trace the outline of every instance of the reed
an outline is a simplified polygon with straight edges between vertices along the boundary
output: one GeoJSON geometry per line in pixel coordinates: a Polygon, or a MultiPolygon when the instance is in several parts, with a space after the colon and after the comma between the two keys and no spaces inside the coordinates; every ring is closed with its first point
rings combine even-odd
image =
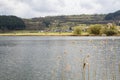
{"type": "Polygon", "coordinates": [[[86,80],[86,70],[88,67],[88,80],[89,80],[89,66],[90,68],[88,60],[89,56],[88,54],[84,59],[83,62],[83,80],[86,80]]]}

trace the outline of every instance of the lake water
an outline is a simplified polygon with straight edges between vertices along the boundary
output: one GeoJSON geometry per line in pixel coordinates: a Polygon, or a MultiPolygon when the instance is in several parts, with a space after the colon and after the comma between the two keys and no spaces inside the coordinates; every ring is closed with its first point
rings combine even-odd
{"type": "Polygon", "coordinates": [[[120,37],[70,37],[44,36],[1,36],[0,39],[0,80],[120,80],[120,37]]]}

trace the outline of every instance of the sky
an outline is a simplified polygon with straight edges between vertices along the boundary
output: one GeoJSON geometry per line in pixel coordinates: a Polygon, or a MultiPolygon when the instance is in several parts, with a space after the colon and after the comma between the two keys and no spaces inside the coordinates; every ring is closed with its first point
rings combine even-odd
{"type": "Polygon", "coordinates": [[[0,0],[0,15],[13,15],[24,18],[42,17],[46,16],[50,16],[65,15],[72,15],[89,14],[105,14],[117,11],[118,10],[120,10],[120,0],[0,0]]]}

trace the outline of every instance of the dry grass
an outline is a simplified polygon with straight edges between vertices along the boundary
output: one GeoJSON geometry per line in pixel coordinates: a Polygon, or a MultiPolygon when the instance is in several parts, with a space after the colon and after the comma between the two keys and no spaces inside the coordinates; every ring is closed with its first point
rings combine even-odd
{"type": "Polygon", "coordinates": [[[68,36],[72,35],[72,33],[1,33],[0,36],[68,36]]]}
{"type": "Polygon", "coordinates": [[[55,32],[33,32],[33,33],[26,31],[27,32],[23,31],[25,32],[22,31],[20,32],[16,32],[4,33],[0,33],[0,36],[85,36],[89,34],[87,33],[83,33],[80,35],[75,35],[71,32],[72,33],[66,32],[61,32],[63,33],[55,32]]]}

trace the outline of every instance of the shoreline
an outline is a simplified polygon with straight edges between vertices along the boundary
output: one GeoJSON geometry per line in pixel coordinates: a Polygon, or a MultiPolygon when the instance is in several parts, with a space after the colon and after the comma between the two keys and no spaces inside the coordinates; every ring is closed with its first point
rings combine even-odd
{"type": "MultiPolygon", "coordinates": [[[[95,35],[89,34],[85,34],[77,35],[70,33],[0,33],[0,36],[87,36],[85,37],[90,36],[94,36],[105,37],[109,37],[109,36],[95,35]]],[[[116,36],[120,37],[120,34],[116,35],[114,35],[112,36],[116,36]]]]}
{"type": "Polygon", "coordinates": [[[25,32],[21,33],[23,32],[19,33],[0,33],[0,36],[90,36],[88,34],[84,33],[80,35],[76,35],[72,33],[55,33],[51,32],[45,33],[31,33],[27,32],[29,33],[23,33],[25,32]]]}
{"type": "MultiPolygon", "coordinates": [[[[41,32],[35,31],[31,31],[27,30],[29,31],[23,30],[24,31],[19,30],[21,31],[14,31],[6,32],[2,32],[1,31],[0,36],[87,36],[85,37],[90,36],[100,36],[104,37],[105,36],[106,38],[107,35],[102,34],[104,35],[97,35],[91,34],[87,32],[81,32],[81,34],[75,34],[72,32],[41,32]]],[[[120,33],[116,34],[118,35],[111,35],[114,36],[120,36],[120,33]]]]}

